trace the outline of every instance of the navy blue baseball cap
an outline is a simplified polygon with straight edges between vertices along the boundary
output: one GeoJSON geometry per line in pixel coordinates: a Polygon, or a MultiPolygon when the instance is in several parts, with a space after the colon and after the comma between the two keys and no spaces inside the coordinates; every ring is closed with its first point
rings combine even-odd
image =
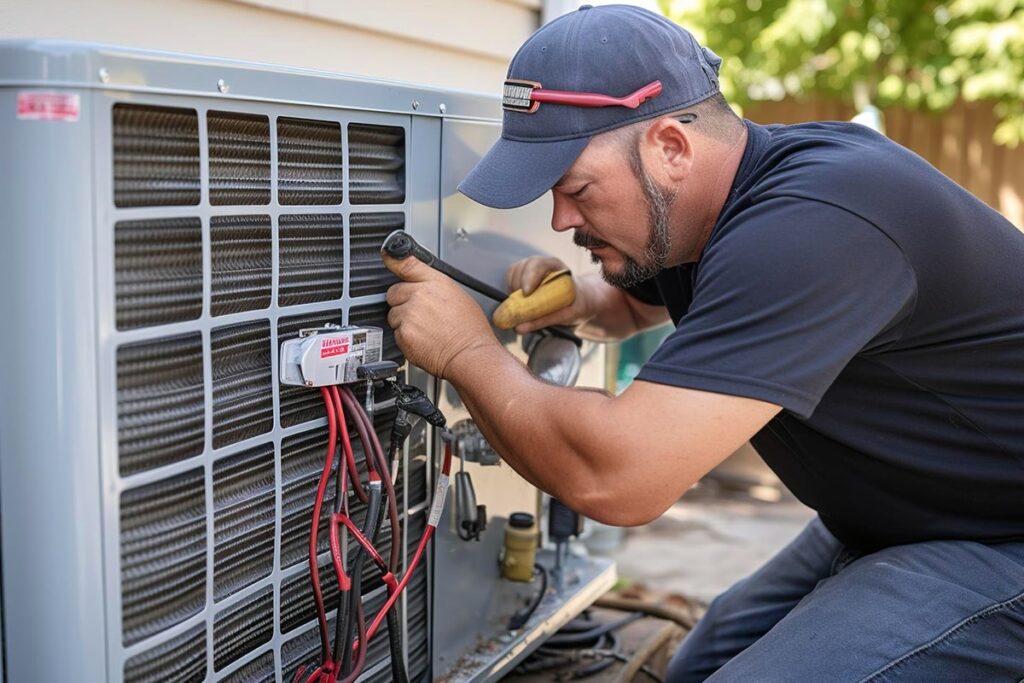
{"type": "Polygon", "coordinates": [[[719,91],[718,69],[722,59],[699,44],[690,32],[659,14],[630,5],[607,5],[595,7],[584,6],[541,27],[523,44],[510,63],[503,91],[503,121],[501,137],[460,184],[458,190],[479,203],[496,208],[514,208],[537,199],[559,181],[594,136],[613,129],[677,111],[713,96],[719,91]]]}

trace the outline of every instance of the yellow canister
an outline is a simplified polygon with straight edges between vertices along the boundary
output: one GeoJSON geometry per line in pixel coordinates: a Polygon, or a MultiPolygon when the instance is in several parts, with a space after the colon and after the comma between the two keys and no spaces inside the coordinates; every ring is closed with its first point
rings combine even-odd
{"type": "Polygon", "coordinates": [[[501,571],[504,578],[515,581],[528,582],[532,579],[536,553],[539,542],[539,531],[532,514],[524,512],[517,512],[511,514],[505,527],[504,544],[501,556],[501,571]]]}

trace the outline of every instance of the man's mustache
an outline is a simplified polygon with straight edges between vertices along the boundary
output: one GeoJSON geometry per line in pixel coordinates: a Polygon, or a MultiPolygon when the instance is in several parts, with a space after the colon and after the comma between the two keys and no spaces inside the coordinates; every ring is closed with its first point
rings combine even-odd
{"type": "Polygon", "coordinates": [[[573,235],[573,240],[574,244],[582,248],[606,247],[609,244],[592,236],[587,233],[576,231],[573,235]]]}

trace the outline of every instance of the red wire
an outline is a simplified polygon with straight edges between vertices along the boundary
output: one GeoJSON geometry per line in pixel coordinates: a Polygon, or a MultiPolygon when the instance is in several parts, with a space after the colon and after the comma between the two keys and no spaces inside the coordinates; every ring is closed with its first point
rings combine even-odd
{"type": "MultiPolygon", "coordinates": [[[[436,528],[437,527],[428,523],[413,558],[396,589],[390,596],[376,616],[369,629],[368,628],[365,636],[369,639],[373,638],[389,610],[393,607],[401,593],[410,581],[436,528]]],[[[446,443],[444,458],[441,471],[443,475],[448,476],[450,472],[452,454],[450,444],[446,443]]],[[[358,640],[353,646],[357,648],[360,644],[358,640]]]]}
{"type": "Polygon", "coordinates": [[[334,517],[345,517],[339,513],[335,513],[331,518],[329,525],[329,537],[332,561],[339,586],[340,592],[346,592],[351,589],[351,580],[348,576],[344,568],[344,559],[341,553],[340,542],[338,535],[338,528],[334,517]]]}
{"type": "Polygon", "coordinates": [[[342,443],[349,474],[353,489],[361,502],[368,503],[368,496],[365,490],[362,486],[355,461],[351,440],[343,405],[342,397],[338,386],[331,386],[332,396],[334,400],[336,412],[342,417],[342,443]]]}
{"type": "MultiPolygon", "coordinates": [[[[377,471],[387,472],[387,464],[373,424],[349,387],[341,387],[341,396],[345,406],[353,416],[368,460],[375,458],[378,464],[377,471]]],[[[400,533],[400,523],[397,507],[397,499],[391,477],[382,477],[383,488],[387,491],[388,512],[392,527],[392,538],[397,537],[400,533]]],[[[399,563],[401,546],[393,542],[390,557],[389,567],[392,572],[397,572],[399,563]]]]}
{"type": "MultiPolygon", "coordinates": [[[[346,467],[339,466],[340,487],[339,493],[344,500],[337,502],[347,510],[346,468],[351,476],[353,488],[364,503],[369,499],[359,479],[344,409],[345,404],[360,408],[348,387],[321,387],[328,424],[328,448],[314,503],[309,549],[310,570],[321,640],[322,664],[310,674],[304,683],[337,683],[336,663],[331,660],[327,621],[319,575],[317,557],[320,515],[334,462],[340,428],[346,467]]],[[[332,561],[341,591],[351,590],[351,581],[345,571],[337,524],[344,524],[381,570],[390,596],[367,629],[360,601],[357,607],[357,638],[352,646],[356,656],[352,671],[341,683],[352,683],[359,677],[365,664],[368,643],[375,635],[384,619],[412,578],[436,529],[435,525],[428,523],[413,558],[399,583],[377,550],[345,513],[333,513],[329,522],[329,537],[332,561]]],[[[372,421],[355,408],[354,417],[363,447],[370,480],[380,479],[375,464],[386,467],[372,421]]],[[[441,473],[446,477],[451,473],[451,446],[446,443],[441,473]]],[[[389,496],[390,507],[395,505],[393,488],[389,496]]],[[[304,668],[296,672],[296,680],[305,672],[304,668]]]]}
{"type": "Polygon", "coordinates": [[[314,503],[309,548],[310,575],[316,606],[321,639],[322,661],[330,661],[330,644],[328,638],[328,626],[319,577],[317,558],[318,536],[321,510],[334,459],[334,455],[337,445],[337,428],[333,397],[327,387],[322,387],[321,392],[325,405],[328,427],[328,447],[325,459],[325,466],[320,478],[314,503]]]}
{"type": "Polygon", "coordinates": [[[339,513],[331,516],[332,531],[336,529],[338,524],[344,524],[351,534],[367,552],[371,559],[384,572],[388,571],[387,565],[375,547],[352,520],[347,516],[339,513]]]}

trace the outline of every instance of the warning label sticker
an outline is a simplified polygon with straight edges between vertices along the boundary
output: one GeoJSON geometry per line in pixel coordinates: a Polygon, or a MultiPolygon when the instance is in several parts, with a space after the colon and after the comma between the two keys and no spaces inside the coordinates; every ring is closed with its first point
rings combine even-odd
{"type": "Polygon", "coordinates": [[[324,358],[343,355],[348,353],[350,348],[350,338],[346,336],[344,337],[326,337],[322,339],[320,357],[324,358]]]}
{"type": "Polygon", "coordinates": [[[17,118],[24,120],[37,120],[75,122],[79,120],[80,110],[80,95],[74,94],[51,92],[27,91],[18,93],[17,100],[17,118]]]}

